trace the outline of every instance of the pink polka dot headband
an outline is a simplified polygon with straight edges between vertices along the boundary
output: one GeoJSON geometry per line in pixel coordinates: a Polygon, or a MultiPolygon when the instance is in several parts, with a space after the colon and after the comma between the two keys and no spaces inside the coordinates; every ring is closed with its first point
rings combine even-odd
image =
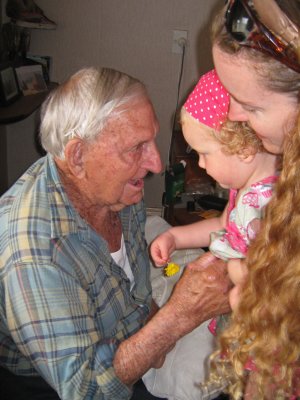
{"type": "Polygon", "coordinates": [[[184,107],[188,113],[198,121],[216,130],[220,130],[221,126],[226,119],[228,113],[229,103],[229,95],[228,93],[221,83],[215,70],[212,70],[202,76],[193,90],[188,97],[187,101],[185,102],[184,107]]]}

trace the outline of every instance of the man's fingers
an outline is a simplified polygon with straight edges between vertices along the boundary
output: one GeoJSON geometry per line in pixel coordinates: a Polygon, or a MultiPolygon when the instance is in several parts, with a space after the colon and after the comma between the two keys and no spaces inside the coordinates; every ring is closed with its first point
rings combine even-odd
{"type": "Polygon", "coordinates": [[[187,265],[187,268],[195,271],[200,270],[202,270],[206,268],[212,263],[218,259],[211,253],[210,252],[206,252],[196,259],[187,265]]]}

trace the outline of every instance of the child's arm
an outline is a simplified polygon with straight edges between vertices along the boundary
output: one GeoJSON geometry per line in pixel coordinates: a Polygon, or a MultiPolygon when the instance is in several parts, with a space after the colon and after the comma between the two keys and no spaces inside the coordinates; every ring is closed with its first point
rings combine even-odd
{"type": "Polygon", "coordinates": [[[153,260],[156,265],[163,265],[168,262],[173,251],[181,249],[207,247],[210,241],[210,233],[224,228],[226,223],[227,207],[226,207],[221,216],[216,218],[204,219],[195,223],[187,225],[173,227],[160,235],[153,241],[150,248],[150,252],[153,260]]]}

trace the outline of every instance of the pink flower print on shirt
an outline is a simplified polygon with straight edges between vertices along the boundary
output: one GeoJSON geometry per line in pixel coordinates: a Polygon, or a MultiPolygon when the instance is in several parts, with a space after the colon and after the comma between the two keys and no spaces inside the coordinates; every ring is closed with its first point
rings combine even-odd
{"type": "Polygon", "coordinates": [[[270,189],[263,191],[262,192],[262,196],[266,198],[271,198],[273,193],[274,192],[270,189]]]}
{"type": "Polygon", "coordinates": [[[259,208],[259,204],[258,199],[259,197],[257,192],[255,191],[251,191],[253,192],[249,192],[243,196],[242,202],[243,204],[247,204],[252,207],[257,208],[259,208]]]}
{"type": "Polygon", "coordinates": [[[248,247],[246,241],[244,237],[240,232],[234,222],[228,222],[227,226],[226,227],[226,232],[224,236],[225,237],[232,248],[233,249],[243,254],[244,255],[246,255],[248,247]]]}

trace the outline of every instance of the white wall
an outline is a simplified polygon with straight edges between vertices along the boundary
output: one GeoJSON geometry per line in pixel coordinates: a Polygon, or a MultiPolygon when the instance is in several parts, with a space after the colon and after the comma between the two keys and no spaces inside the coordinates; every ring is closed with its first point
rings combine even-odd
{"type": "MultiPolygon", "coordinates": [[[[172,120],[176,105],[177,87],[181,61],[181,56],[171,52],[173,30],[188,30],[188,45],[186,53],[180,98],[180,105],[200,75],[212,67],[209,31],[213,13],[224,4],[224,0],[36,0],[36,4],[43,9],[44,13],[58,24],[57,30],[32,30],[30,51],[35,54],[50,55],[53,59],[53,68],[51,77],[53,81],[61,82],[81,67],[91,65],[101,65],[118,69],[134,76],[146,83],[160,123],[160,134],[158,138],[158,144],[164,163],[166,165],[171,134],[172,120]]],[[[162,193],[164,189],[164,177],[160,175],[146,180],[145,195],[147,206],[160,206],[162,193]]]]}

